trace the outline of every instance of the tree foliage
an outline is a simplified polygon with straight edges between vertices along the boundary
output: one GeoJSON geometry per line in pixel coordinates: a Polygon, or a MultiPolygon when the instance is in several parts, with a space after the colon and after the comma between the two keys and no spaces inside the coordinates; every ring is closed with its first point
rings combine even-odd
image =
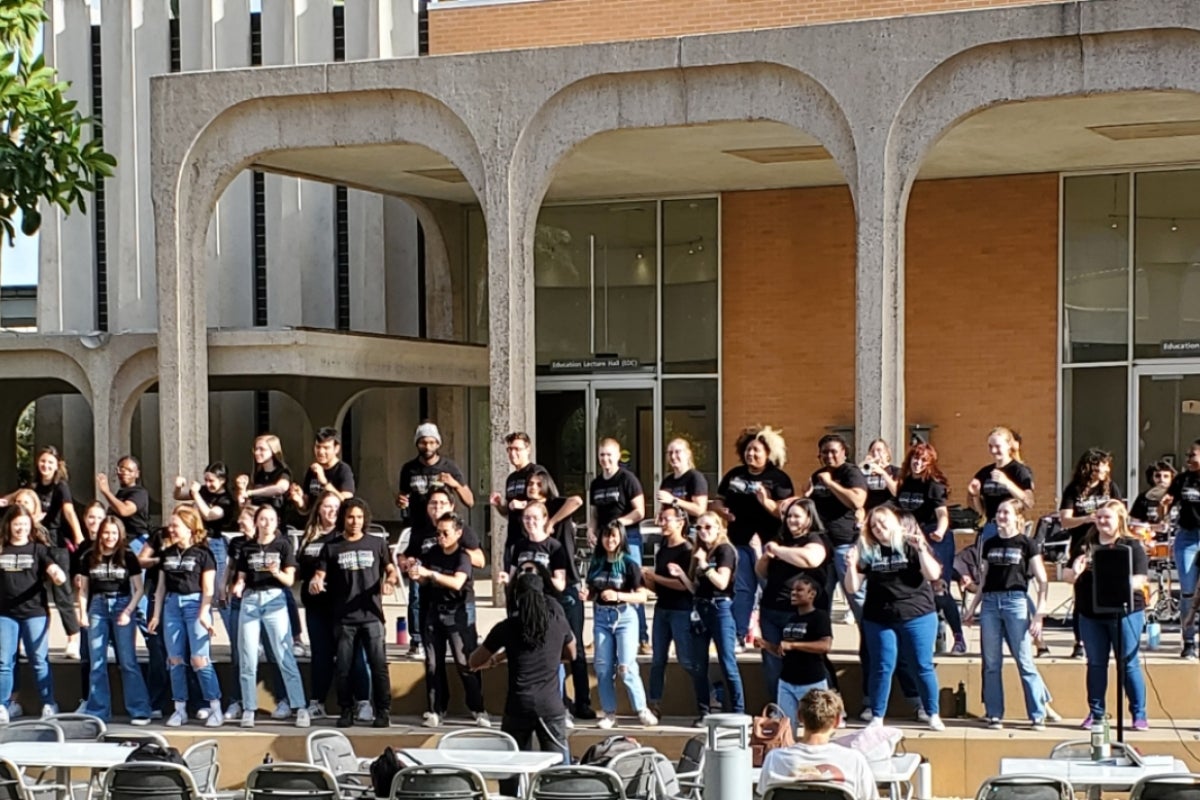
{"type": "Polygon", "coordinates": [[[22,214],[21,231],[30,236],[41,227],[40,200],[58,206],[68,214],[74,206],[86,213],[85,193],[94,192],[96,178],[111,176],[117,161],[103,150],[99,137],[84,139],[84,130],[94,123],[77,112],[77,103],[64,97],[69,84],[59,81],[55,70],[45,64],[43,57],[35,52],[40,28],[47,18],[42,0],[0,0],[0,122],[6,135],[0,136],[0,221],[11,244],[15,234],[15,218],[18,211],[22,214]]]}

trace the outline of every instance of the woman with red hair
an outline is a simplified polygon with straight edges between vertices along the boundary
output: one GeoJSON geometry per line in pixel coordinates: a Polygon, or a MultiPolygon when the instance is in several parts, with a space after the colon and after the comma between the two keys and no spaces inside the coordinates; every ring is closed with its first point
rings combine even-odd
{"type": "Polygon", "coordinates": [[[930,549],[942,567],[942,578],[934,586],[935,604],[951,628],[954,636],[953,654],[965,654],[967,650],[963,634],[960,612],[950,590],[955,550],[953,534],[949,530],[949,515],[946,507],[948,492],[947,481],[938,464],[938,453],[932,444],[918,443],[911,447],[906,455],[895,491],[898,505],[904,510],[912,514],[929,542],[930,549]]]}

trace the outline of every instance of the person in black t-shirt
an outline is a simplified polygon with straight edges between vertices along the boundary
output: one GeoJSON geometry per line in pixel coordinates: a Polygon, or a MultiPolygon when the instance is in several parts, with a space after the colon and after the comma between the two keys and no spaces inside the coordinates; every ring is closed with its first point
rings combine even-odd
{"type": "Polygon", "coordinates": [[[46,539],[37,529],[37,522],[29,511],[16,504],[6,514],[0,530],[0,700],[0,723],[7,723],[9,718],[7,702],[12,695],[19,639],[26,644],[25,654],[34,671],[44,713],[57,713],[48,655],[48,605],[45,586],[46,579],[56,585],[67,584],[67,574],[54,560],[46,539]]]}
{"type": "Polygon", "coordinates": [[[358,651],[365,652],[371,673],[373,702],[375,709],[374,727],[385,728],[390,726],[391,687],[384,642],[385,635],[382,596],[390,596],[400,581],[385,539],[365,534],[370,521],[370,512],[365,500],[352,498],[343,503],[341,511],[341,537],[327,543],[310,585],[311,593],[318,595],[328,591],[333,599],[333,615],[339,620],[336,663],[339,709],[338,727],[351,727],[354,721],[351,686],[352,665],[358,651]]]}
{"type": "Polygon", "coordinates": [[[323,491],[337,491],[344,501],[354,496],[356,487],[354,475],[350,465],[341,460],[341,436],[335,427],[323,427],[317,431],[313,447],[314,460],[299,483],[290,485],[289,497],[296,510],[302,515],[307,514],[309,509],[323,491]]]}
{"type": "Polygon", "coordinates": [[[704,475],[695,468],[694,459],[691,447],[686,439],[676,438],[667,445],[666,456],[671,472],[662,479],[656,497],[657,503],[661,506],[673,506],[685,513],[690,528],[697,516],[708,511],[708,482],[704,475]]]}
{"type": "Polygon", "coordinates": [[[892,463],[892,451],[886,440],[880,438],[871,442],[868,448],[868,456],[861,466],[866,482],[867,494],[863,508],[866,512],[879,505],[894,501],[898,488],[898,481],[901,470],[892,463]]]}
{"type": "Polygon", "coordinates": [[[724,475],[717,489],[718,499],[713,505],[728,521],[728,536],[730,544],[738,550],[737,569],[734,577],[732,611],[736,636],[735,651],[742,653],[757,600],[759,587],[753,568],[764,545],[777,534],[786,499],[794,496],[794,487],[791,479],[782,469],[786,462],[786,445],[780,433],[769,426],[744,428],[735,444],[741,464],[724,475]]]}
{"type": "Polygon", "coordinates": [[[983,662],[983,685],[987,726],[992,729],[1001,729],[1004,712],[1004,700],[1002,674],[1004,643],[1016,662],[1024,690],[1026,711],[1035,731],[1045,728],[1047,690],[1034,662],[1031,640],[1037,637],[1041,629],[1048,584],[1043,558],[1034,542],[1025,533],[1025,523],[1018,501],[1008,500],[1000,504],[996,514],[998,533],[981,546],[981,589],[974,597],[966,616],[969,624],[982,605],[980,618],[983,662]],[[1037,598],[1031,613],[1028,595],[1028,581],[1031,574],[1037,583],[1037,598]]]}
{"type": "Polygon", "coordinates": [[[931,730],[943,730],[945,726],[939,715],[939,690],[933,662],[933,652],[938,623],[931,583],[941,578],[941,567],[929,548],[927,540],[911,517],[889,505],[882,505],[868,512],[859,542],[848,554],[845,588],[848,595],[858,592],[865,579],[866,590],[862,614],[862,633],[866,640],[870,663],[864,666],[869,674],[872,724],[881,725],[888,705],[892,680],[900,651],[904,651],[917,679],[921,699],[931,730]],[[908,516],[907,529],[900,515],[908,516]]]}
{"type": "Polygon", "coordinates": [[[693,636],[691,629],[692,597],[680,579],[671,575],[669,566],[673,564],[684,570],[688,569],[692,556],[692,547],[685,535],[687,515],[680,506],[667,505],[659,511],[659,521],[664,538],[656,550],[654,568],[643,567],[643,580],[646,587],[657,595],[652,630],[652,659],[649,683],[649,706],[652,712],[660,716],[670,644],[674,642],[677,662],[691,678],[701,668],[707,677],[707,657],[701,666],[692,651],[693,636]]]}
{"type": "MultiPolygon", "coordinates": [[[[611,522],[620,522],[625,528],[624,542],[628,555],[638,566],[640,572],[643,561],[643,553],[640,523],[645,517],[645,499],[641,483],[631,470],[621,464],[621,445],[616,439],[604,438],[596,451],[601,473],[590,483],[589,494],[592,516],[588,531],[588,543],[595,548],[597,532],[606,530],[611,522]]],[[[639,652],[643,655],[650,655],[649,635],[644,604],[636,604],[635,611],[638,621],[639,652]]]]}
{"type": "Polygon", "coordinates": [[[1162,500],[1171,486],[1177,474],[1173,465],[1166,461],[1158,461],[1146,468],[1145,475],[1149,488],[1137,496],[1130,509],[1130,519],[1150,524],[1156,535],[1156,541],[1166,541],[1168,532],[1178,523],[1179,509],[1177,505],[1169,508],[1166,517],[1160,514],[1162,500]]]}
{"type": "Polygon", "coordinates": [[[147,537],[150,531],[149,518],[149,493],[140,483],[140,464],[137,459],[130,455],[125,455],[118,460],[117,465],[118,488],[115,494],[110,490],[108,475],[101,473],[96,476],[97,493],[104,499],[114,514],[122,519],[131,542],[147,537]]]}
{"type": "Polygon", "coordinates": [[[272,506],[260,506],[255,513],[255,537],[242,542],[236,561],[237,577],[230,594],[241,599],[237,641],[242,703],[241,728],[254,727],[257,702],[257,654],[264,641],[271,652],[282,676],[290,708],[296,710],[296,727],[307,728],[311,723],[300,674],[292,649],[294,644],[285,596],[295,582],[297,562],[291,542],[278,531],[278,514],[272,506]]]}
{"type": "MultiPolygon", "coordinates": [[[[523,432],[512,432],[505,437],[507,458],[514,470],[507,476],[503,492],[496,491],[490,494],[489,503],[500,512],[506,515],[507,524],[504,539],[504,551],[506,555],[522,533],[522,513],[528,501],[526,484],[534,466],[531,461],[531,440],[528,434],[523,432]]],[[[507,554],[503,560],[504,564],[509,560],[507,554]]]]}
{"type": "Polygon", "coordinates": [[[78,566],[79,572],[78,583],[81,606],[86,609],[89,621],[88,632],[89,658],[91,666],[89,693],[83,712],[110,721],[112,712],[107,657],[109,642],[113,644],[120,670],[125,706],[135,725],[149,725],[152,712],[146,685],[137,659],[134,621],[143,592],[142,574],[137,558],[127,547],[123,525],[118,517],[108,515],[99,523],[96,539],[84,552],[78,566]]]}
{"type": "Polygon", "coordinates": [[[565,549],[559,540],[552,537],[548,522],[549,511],[546,505],[538,500],[531,500],[524,510],[523,519],[524,535],[515,545],[512,552],[512,568],[498,576],[502,582],[508,582],[522,565],[533,562],[544,568],[550,580],[550,585],[555,593],[560,595],[567,588],[568,582],[569,563],[565,549]]]}
{"type": "Polygon", "coordinates": [[[453,461],[440,455],[439,450],[442,444],[441,432],[433,422],[425,422],[417,427],[414,437],[414,443],[419,455],[401,467],[396,498],[396,507],[407,513],[409,520],[420,520],[425,514],[426,498],[433,489],[444,487],[455,493],[465,507],[470,508],[474,506],[474,496],[461,470],[453,461]]]}
{"type": "MultiPolygon", "coordinates": [[[[482,644],[470,654],[469,665],[472,670],[483,670],[507,661],[507,693],[501,730],[513,737],[522,751],[529,751],[536,735],[539,751],[562,754],[564,763],[570,763],[564,707],[559,689],[558,675],[561,662],[574,662],[577,643],[558,605],[547,600],[543,580],[535,573],[522,572],[515,580],[513,596],[514,613],[493,627],[482,644]]],[[[518,779],[500,781],[500,793],[506,797],[518,794],[518,779]]]]}
{"type": "MultiPolygon", "coordinates": [[[[793,588],[801,578],[808,578],[820,589],[813,599],[825,613],[829,612],[832,600],[832,548],[811,499],[802,497],[788,506],[779,538],[767,544],[755,567],[757,576],[765,581],[760,612],[761,639],[778,644],[781,640],[784,627],[790,623],[794,614],[793,588]]],[[[784,691],[778,686],[784,661],[773,649],[763,649],[763,673],[769,699],[784,691]]]]}
{"type": "Polygon", "coordinates": [[[278,512],[283,510],[291,485],[292,477],[283,455],[281,443],[278,437],[272,434],[264,434],[255,438],[252,451],[254,467],[251,475],[239,475],[236,480],[238,505],[272,505],[278,512]]]}
{"type": "MultiPolygon", "coordinates": [[[[1177,515],[1178,523],[1173,546],[1173,554],[1180,581],[1181,595],[1180,611],[1181,619],[1189,617],[1197,599],[1196,594],[1200,587],[1200,439],[1189,447],[1184,470],[1175,477],[1160,501],[1159,515],[1162,520],[1173,514],[1177,515]]],[[[1196,628],[1194,624],[1183,625],[1183,658],[1196,659],[1195,639],[1196,628]]]]}
{"type": "Polygon", "coordinates": [[[1119,625],[1123,652],[1117,653],[1118,669],[1123,669],[1134,730],[1148,730],[1146,690],[1140,659],[1140,644],[1144,621],[1144,588],[1147,582],[1148,560],[1144,547],[1128,530],[1128,511],[1120,500],[1111,500],[1094,512],[1095,522],[1093,530],[1082,542],[1081,552],[1073,556],[1064,576],[1069,583],[1073,583],[1076,613],[1080,615],[1080,628],[1087,656],[1086,682],[1089,714],[1081,727],[1087,728],[1105,716],[1110,653],[1117,651],[1119,625]],[[1125,615],[1097,613],[1093,601],[1093,584],[1095,579],[1092,563],[1097,550],[1123,548],[1130,552],[1132,608],[1125,615]]]}
{"type": "Polygon", "coordinates": [[[227,579],[228,549],[223,532],[237,530],[237,502],[227,483],[228,471],[224,463],[218,461],[208,465],[203,474],[203,482],[194,481],[189,484],[184,476],[176,476],[174,498],[179,501],[191,502],[201,514],[206,530],[206,541],[217,565],[215,606],[222,611],[229,605],[225,587],[232,582],[227,579]]]}
{"type": "Polygon", "coordinates": [[[781,667],[775,695],[768,694],[799,730],[802,724],[798,714],[800,701],[811,690],[823,690],[828,688],[826,658],[832,647],[833,638],[830,617],[826,611],[815,608],[814,602],[822,588],[814,578],[807,574],[798,576],[790,587],[789,598],[793,611],[774,636],[757,637],[754,643],[765,655],[779,660],[781,667]]]}
{"type": "Polygon", "coordinates": [[[472,568],[469,556],[460,544],[464,529],[462,517],[448,512],[437,521],[436,534],[439,546],[425,553],[420,561],[413,563],[409,571],[409,579],[423,584],[423,634],[425,641],[425,676],[428,710],[423,723],[425,727],[440,727],[449,707],[449,690],[446,666],[446,652],[448,646],[463,685],[467,707],[478,726],[491,728],[491,722],[485,710],[480,677],[468,668],[468,657],[477,647],[478,637],[473,619],[468,617],[467,601],[472,591],[472,568]]]}
{"type": "Polygon", "coordinates": [[[979,544],[996,534],[995,514],[1001,502],[1013,497],[1023,503],[1026,510],[1034,506],[1034,473],[1021,461],[1019,440],[1013,431],[1005,427],[996,427],[989,434],[987,443],[994,462],[980,469],[969,483],[967,490],[969,506],[984,517],[985,523],[978,538],[979,544]]]}

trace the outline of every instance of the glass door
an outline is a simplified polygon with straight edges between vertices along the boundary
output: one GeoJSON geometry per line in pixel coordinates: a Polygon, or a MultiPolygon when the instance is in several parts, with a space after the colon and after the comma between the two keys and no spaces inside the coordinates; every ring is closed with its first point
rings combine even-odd
{"type": "Polygon", "coordinates": [[[1134,433],[1139,468],[1135,484],[1125,488],[1131,498],[1144,488],[1144,476],[1146,468],[1155,461],[1166,460],[1181,469],[1190,443],[1200,438],[1200,364],[1166,364],[1135,367],[1138,428],[1134,433]]]}

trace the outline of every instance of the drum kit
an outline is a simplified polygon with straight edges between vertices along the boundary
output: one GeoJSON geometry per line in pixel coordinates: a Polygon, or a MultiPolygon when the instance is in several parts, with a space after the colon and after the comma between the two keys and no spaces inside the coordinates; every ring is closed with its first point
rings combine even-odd
{"type": "Polygon", "coordinates": [[[1130,532],[1140,540],[1148,555],[1149,571],[1146,589],[1146,608],[1159,623],[1173,623],[1179,621],[1179,602],[1171,587],[1177,578],[1172,552],[1174,535],[1174,526],[1153,526],[1145,522],[1130,520],[1130,532]]]}

